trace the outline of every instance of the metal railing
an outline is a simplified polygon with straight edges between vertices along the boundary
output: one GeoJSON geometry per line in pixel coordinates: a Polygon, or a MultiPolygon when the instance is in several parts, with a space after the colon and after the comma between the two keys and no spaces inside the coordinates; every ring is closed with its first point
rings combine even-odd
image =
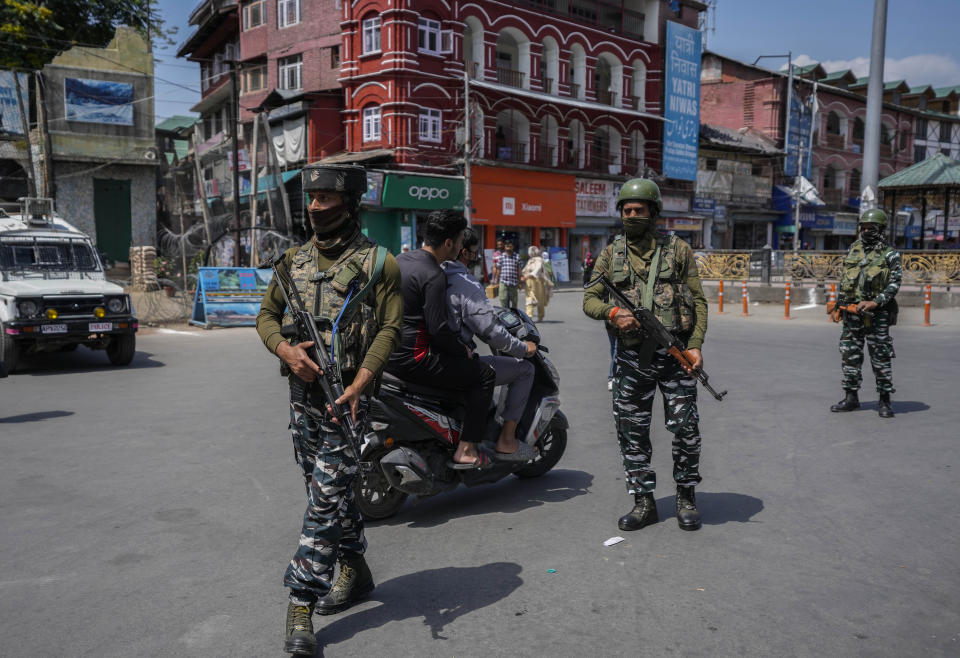
{"type": "Polygon", "coordinates": [[[526,156],[528,144],[525,142],[497,142],[495,155],[497,160],[516,162],[526,162],[526,156]]]}
{"type": "Polygon", "coordinates": [[[845,205],[844,191],[842,189],[830,188],[821,190],[821,199],[827,204],[836,206],[841,205],[845,205]]]}
{"type": "Polygon", "coordinates": [[[575,99],[579,98],[581,85],[579,83],[575,83],[571,82],[570,85],[570,97],[575,99]]]}
{"type": "Polygon", "coordinates": [[[641,111],[645,111],[645,102],[644,98],[635,96],[632,99],[632,106],[634,110],[641,111]]]}
{"type": "MultiPolygon", "coordinates": [[[[845,251],[800,251],[762,250],[723,250],[697,251],[695,257],[702,280],[741,280],[769,282],[807,282],[821,285],[827,282],[841,280],[845,251]]],[[[960,285],[960,253],[936,251],[901,250],[904,285],[932,285],[949,287],[960,285]]]]}
{"type": "Polygon", "coordinates": [[[555,162],[556,146],[550,145],[540,145],[540,146],[536,154],[536,164],[550,167],[555,166],[555,162]]]}
{"type": "Polygon", "coordinates": [[[545,77],[542,81],[544,93],[551,94],[555,93],[554,79],[545,77]]]}
{"type": "Polygon", "coordinates": [[[601,90],[597,90],[596,94],[597,96],[597,102],[602,104],[616,107],[618,104],[618,95],[616,92],[601,90]]]}
{"type": "Polygon", "coordinates": [[[842,135],[832,134],[828,133],[826,136],[826,145],[831,148],[844,149],[845,147],[845,137],[842,135]]]}
{"type": "Polygon", "coordinates": [[[524,73],[520,71],[497,67],[497,82],[511,87],[522,88],[524,80],[524,73]]]}

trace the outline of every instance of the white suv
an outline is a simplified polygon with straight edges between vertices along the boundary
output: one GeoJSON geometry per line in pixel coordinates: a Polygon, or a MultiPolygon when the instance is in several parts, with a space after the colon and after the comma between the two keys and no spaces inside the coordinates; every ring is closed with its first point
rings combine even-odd
{"type": "Polygon", "coordinates": [[[135,355],[135,336],[138,326],[130,298],[121,287],[107,281],[101,260],[89,237],[54,214],[52,199],[22,198],[19,214],[8,214],[0,209],[0,377],[16,368],[22,355],[40,352],[71,351],[81,344],[93,349],[105,349],[110,362],[116,365],[128,365],[135,355]]]}

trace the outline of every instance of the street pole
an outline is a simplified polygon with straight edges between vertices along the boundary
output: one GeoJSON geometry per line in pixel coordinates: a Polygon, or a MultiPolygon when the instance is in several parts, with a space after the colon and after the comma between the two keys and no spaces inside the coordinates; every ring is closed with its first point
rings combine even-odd
{"type": "Polygon", "coordinates": [[[472,205],[471,194],[471,161],[470,161],[472,145],[472,129],[470,113],[470,100],[469,69],[465,67],[464,78],[464,101],[465,105],[464,112],[464,203],[464,215],[467,221],[469,227],[471,224],[472,205]]]}
{"type": "Polygon", "coordinates": [[[231,104],[230,121],[229,122],[233,163],[232,172],[233,204],[233,221],[235,229],[235,239],[234,262],[236,267],[241,267],[240,221],[239,210],[240,201],[239,178],[239,167],[237,125],[239,106],[237,82],[236,61],[232,60],[230,64],[231,104]]]}
{"type": "Polygon", "coordinates": [[[803,154],[802,147],[798,149],[798,171],[795,180],[795,198],[794,219],[795,223],[794,230],[793,252],[797,254],[800,238],[800,204],[801,198],[800,189],[800,185],[802,178],[803,154]]]}
{"type": "MultiPolygon", "coordinates": [[[[790,127],[790,123],[792,108],[793,80],[792,51],[788,51],[788,85],[786,103],[784,139],[784,144],[785,158],[788,162],[790,156],[789,151],[790,127]]],[[[798,164],[798,168],[797,175],[801,175],[801,171],[798,164]]],[[[800,147],[798,139],[798,149],[800,147]]],[[[798,130],[799,128],[799,120],[798,122],[798,130]]]]}
{"type": "Polygon", "coordinates": [[[872,192],[873,200],[866,200],[866,207],[861,203],[861,213],[875,206],[878,194],[879,156],[882,103],[884,84],[883,80],[887,7],[887,0],[875,0],[873,27],[867,100],[867,109],[864,142],[862,189],[861,199],[864,200],[864,194],[869,188],[872,192]]]}

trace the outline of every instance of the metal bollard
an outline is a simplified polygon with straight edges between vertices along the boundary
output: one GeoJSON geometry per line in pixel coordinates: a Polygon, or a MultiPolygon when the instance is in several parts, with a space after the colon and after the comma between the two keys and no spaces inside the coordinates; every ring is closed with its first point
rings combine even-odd
{"type": "Polygon", "coordinates": [[[718,305],[718,314],[723,314],[724,290],[724,281],[720,279],[718,289],[718,297],[717,301],[718,305]]]}
{"type": "Polygon", "coordinates": [[[922,326],[928,327],[932,325],[930,321],[931,307],[931,285],[927,284],[925,287],[924,302],[924,321],[922,326]]]}
{"type": "Polygon", "coordinates": [[[786,282],[785,287],[785,295],[784,299],[785,307],[785,312],[784,319],[791,319],[790,314],[791,285],[791,282],[786,282]]]}
{"type": "Polygon", "coordinates": [[[748,299],[747,284],[746,280],[742,280],[742,316],[748,316],[748,299]]]}

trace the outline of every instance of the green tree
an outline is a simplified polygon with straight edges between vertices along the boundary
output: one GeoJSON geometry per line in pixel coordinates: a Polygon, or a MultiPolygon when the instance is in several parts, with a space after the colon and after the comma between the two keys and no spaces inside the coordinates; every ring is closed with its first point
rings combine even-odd
{"type": "Polygon", "coordinates": [[[117,26],[124,25],[138,30],[153,43],[163,42],[170,43],[175,30],[166,29],[155,0],[0,0],[0,69],[38,70],[60,53],[75,45],[103,47],[109,44],[117,26]]]}

